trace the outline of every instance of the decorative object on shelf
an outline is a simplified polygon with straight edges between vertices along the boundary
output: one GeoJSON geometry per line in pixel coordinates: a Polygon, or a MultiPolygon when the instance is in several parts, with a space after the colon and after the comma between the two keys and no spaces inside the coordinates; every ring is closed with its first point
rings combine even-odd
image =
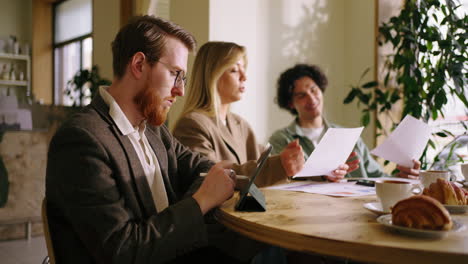
{"type": "MultiPolygon", "coordinates": [[[[451,94],[468,108],[468,101],[465,94],[467,73],[466,67],[468,54],[467,49],[466,28],[468,28],[468,16],[460,17],[456,14],[456,9],[460,7],[458,1],[452,0],[439,1],[429,0],[407,0],[399,15],[390,18],[388,22],[379,26],[379,46],[390,45],[394,53],[387,56],[384,67],[384,83],[373,81],[353,86],[344,100],[344,104],[350,104],[355,98],[362,107],[363,105],[361,121],[364,126],[369,125],[371,112],[383,114],[391,119],[393,130],[398,124],[400,120],[394,120],[390,114],[393,106],[402,103],[402,119],[408,114],[426,121],[435,120],[440,116],[444,116],[444,106],[448,103],[447,94],[451,94]]],[[[428,146],[435,148],[434,142],[431,138],[421,158],[422,168],[426,168],[428,164],[426,155],[428,146]]],[[[454,136],[449,131],[443,130],[434,134],[441,137],[454,136]]],[[[388,134],[378,117],[375,122],[378,129],[388,134]]],[[[364,77],[368,70],[363,73],[364,77]]],[[[463,122],[464,128],[468,129],[463,122]]]]}
{"type": "MultiPolygon", "coordinates": [[[[0,52],[0,95],[5,94],[15,93],[18,97],[21,103],[25,103],[31,96],[30,81],[31,74],[30,76],[31,62],[29,54],[12,54],[8,48],[6,48],[7,53],[0,52]]],[[[22,49],[20,52],[23,53],[22,49]]],[[[12,42],[10,37],[10,42],[12,42]]],[[[25,44],[28,46],[30,44],[25,44]]]]}
{"type": "Polygon", "coordinates": [[[8,45],[6,49],[6,53],[16,54],[20,54],[20,44],[18,41],[16,36],[12,35],[10,35],[8,39],[8,45]]]}
{"type": "Polygon", "coordinates": [[[87,69],[83,69],[78,71],[71,80],[67,82],[66,94],[70,97],[73,102],[73,106],[85,106],[86,99],[92,99],[98,90],[99,86],[104,85],[110,85],[111,81],[100,76],[98,66],[96,65],[92,67],[91,72],[87,69]]]}
{"type": "Polygon", "coordinates": [[[9,71],[8,64],[4,63],[6,64],[3,64],[1,72],[0,79],[7,80],[9,80],[10,76],[9,71]]]}
{"type": "Polygon", "coordinates": [[[15,81],[16,81],[16,75],[15,64],[12,64],[10,71],[10,80],[15,81]]]}

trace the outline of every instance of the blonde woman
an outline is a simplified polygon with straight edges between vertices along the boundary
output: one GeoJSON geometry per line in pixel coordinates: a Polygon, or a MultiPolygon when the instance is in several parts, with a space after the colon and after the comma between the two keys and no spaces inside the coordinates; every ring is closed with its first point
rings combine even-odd
{"type": "MultiPolygon", "coordinates": [[[[257,166],[256,161],[264,149],[258,143],[251,127],[243,118],[229,111],[230,104],[242,99],[245,88],[247,60],[245,47],[229,42],[209,42],[200,47],[195,59],[183,112],[174,129],[173,134],[181,143],[215,161],[227,160],[234,163],[233,168],[238,174],[250,175],[251,171],[257,166]]],[[[303,167],[304,159],[302,148],[297,142],[293,141],[288,144],[279,154],[269,157],[261,174],[257,176],[255,183],[259,186],[265,186],[274,184],[294,175],[303,167]]],[[[263,259],[270,263],[284,263],[284,252],[279,248],[271,247],[261,250],[262,246],[251,240],[232,234],[231,242],[227,243],[228,232],[223,234],[222,239],[212,242],[224,252],[245,261],[257,253],[255,259],[263,259]]],[[[338,175],[345,175],[348,165],[342,165],[334,172],[338,175]]],[[[253,260],[252,264],[262,262],[253,260]]]]}
{"type": "MultiPolygon", "coordinates": [[[[234,168],[238,174],[248,175],[256,165],[256,161],[263,149],[258,143],[251,127],[243,118],[229,111],[230,104],[240,100],[245,90],[247,60],[245,47],[229,42],[208,42],[201,47],[195,59],[191,81],[188,90],[187,99],[181,117],[174,128],[173,135],[183,144],[215,161],[227,160],[234,163],[234,168]]],[[[262,172],[256,179],[256,185],[261,186],[271,185],[295,174],[303,167],[304,158],[301,146],[294,140],[288,144],[279,154],[269,157],[262,172]]],[[[345,175],[348,165],[342,165],[334,172],[338,175],[345,175]]]]}

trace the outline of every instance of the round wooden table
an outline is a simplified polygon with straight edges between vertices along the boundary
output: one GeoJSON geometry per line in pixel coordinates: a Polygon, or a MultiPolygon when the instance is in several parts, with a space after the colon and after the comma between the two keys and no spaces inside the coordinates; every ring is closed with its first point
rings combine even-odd
{"type": "Polygon", "coordinates": [[[238,194],[223,204],[216,214],[219,222],[231,229],[253,239],[297,251],[315,253],[347,258],[360,261],[383,263],[468,263],[468,214],[452,215],[452,218],[465,225],[465,229],[458,232],[452,232],[446,237],[441,239],[427,238],[417,238],[396,233],[376,221],[377,216],[363,207],[365,203],[378,201],[375,196],[365,196],[357,198],[340,198],[308,193],[268,189],[261,188],[267,202],[267,212],[239,212],[234,210],[234,205],[238,198],[238,194]]]}

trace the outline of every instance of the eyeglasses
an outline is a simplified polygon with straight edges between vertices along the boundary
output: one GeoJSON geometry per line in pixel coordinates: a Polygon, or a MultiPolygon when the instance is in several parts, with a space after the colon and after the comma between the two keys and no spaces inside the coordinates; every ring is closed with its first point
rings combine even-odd
{"type": "Polygon", "coordinates": [[[158,62],[162,64],[168,68],[170,70],[171,74],[175,75],[174,86],[175,87],[181,88],[183,83],[184,88],[186,86],[187,80],[186,76],[182,76],[183,71],[181,70],[174,70],[174,67],[160,60],[156,62],[158,62]]]}

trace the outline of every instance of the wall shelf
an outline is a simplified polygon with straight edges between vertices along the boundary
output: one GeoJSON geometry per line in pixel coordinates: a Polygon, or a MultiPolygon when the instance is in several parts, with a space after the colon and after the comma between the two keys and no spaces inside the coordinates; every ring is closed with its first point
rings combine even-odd
{"type": "Polygon", "coordinates": [[[9,86],[28,86],[28,81],[25,80],[21,81],[4,80],[0,80],[0,85],[9,86]]]}
{"type": "Polygon", "coordinates": [[[0,58],[8,59],[19,60],[29,60],[29,56],[28,55],[20,54],[14,54],[4,53],[0,53],[0,58]]]}
{"type": "Polygon", "coordinates": [[[30,56],[25,54],[0,53],[0,63],[3,64],[7,63],[11,65],[16,65],[17,69],[22,69],[24,80],[18,80],[19,72],[16,72],[16,76],[17,80],[0,79],[0,88],[11,87],[11,88],[22,87],[26,88],[24,92],[19,92],[23,95],[18,96],[22,98],[28,98],[31,94],[31,89],[30,85],[31,75],[30,71],[31,67],[31,63],[30,56]]]}

